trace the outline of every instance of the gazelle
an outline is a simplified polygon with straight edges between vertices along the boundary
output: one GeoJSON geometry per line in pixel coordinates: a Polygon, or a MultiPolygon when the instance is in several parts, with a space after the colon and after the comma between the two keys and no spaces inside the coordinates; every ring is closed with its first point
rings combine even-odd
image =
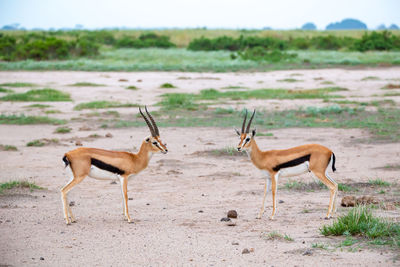
{"type": "Polygon", "coordinates": [[[103,180],[119,180],[121,184],[121,189],[123,200],[123,213],[129,223],[132,222],[128,210],[128,205],[127,184],[129,179],[147,167],[153,153],[161,152],[165,155],[168,151],[166,145],[161,141],[158,128],[153,118],[145,107],[149,119],[145,116],[139,107],[139,111],[148,126],[150,130],[151,136],[147,137],[142,143],[138,153],[137,154],[126,152],[112,151],[93,148],[78,148],[68,152],[64,155],[63,159],[65,167],[69,166],[72,172],[73,176],[69,182],[61,189],[61,195],[63,206],[64,216],[67,224],[76,221],[68,204],[67,198],[67,194],[74,186],[78,184],[88,176],[92,178],[103,180]]]}
{"type": "Polygon", "coordinates": [[[276,204],[277,184],[280,177],[289,177],[299,175],[308,172],[310,172],[330,189],[330,199],[326,218],[330,218],[332,211],[336,212],[336,199],[338,188],[338,184],[326,173],[330,167],[334,173],[335,169],[335,155],[330,149],[318,144],[309,144],[282,150],[277,150],[261,151],[257,145],[255,139],[256,131],[255,129],[249,134],[252,121],[256,111],[254,110],[246,129],[245,127],[247,116],[247,109],[240,134],[238,130],[235,131],[240,137],[240,141],[237,147],[238,151],[246,151],[253,164],[266,175],[266,179],[264,191],[264,195],[261,209],[257,219],[261,218],[264,212],[264,208],[266,195],[270,188],[272,182],[272,190],[273,210],[270,218],[273,219],[276,211],[276,204]]]}

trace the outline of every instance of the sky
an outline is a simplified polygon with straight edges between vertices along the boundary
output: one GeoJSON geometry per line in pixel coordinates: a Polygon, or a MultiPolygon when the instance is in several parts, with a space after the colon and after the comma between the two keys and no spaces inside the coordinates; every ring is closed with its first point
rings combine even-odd
{"type": "Polygon", "coordinates": [[[312,22],[320,29],[324,29],[329,23],[338,22],[346,18],[353,18],[358,19],[367,24],[368,28],[373,29],[382,24],[388,26],[393,23],[400,26],[400,0],[244,0],[0,0],[0,27],[16,23],[27,29],[38,28],[74,28],[78,23],[89,29],[94,29],[116,27],[141,28],[198,28],[196,27],[242,29],[246,28],[257,29],[267,27],[275,29],[291,29],[300,28],[305,22],[312,22]]]}

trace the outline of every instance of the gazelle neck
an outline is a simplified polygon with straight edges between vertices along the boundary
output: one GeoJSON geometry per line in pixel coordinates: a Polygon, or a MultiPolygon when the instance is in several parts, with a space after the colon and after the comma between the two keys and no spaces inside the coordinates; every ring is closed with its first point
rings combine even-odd
{"type": "Polygon", "coordinates": [[[256,139],[252,139],[250,144],[250,148],[246,150],[247,153],[249,157],[252,162],[257,168],[261,168],[262,163],[261,160],[262,159],[261,155],[262,151],[259,148],[255,140],[256,139]]]}
{"type": "Polygon", "coordinates": [[[140,148],[138,154],[137,152],[137,157],[139,161],[143,164],[144,168],[146,168],[153,154],[153,153],[150,148],[149,144],[144,141],[143,141],[140,148]]]}

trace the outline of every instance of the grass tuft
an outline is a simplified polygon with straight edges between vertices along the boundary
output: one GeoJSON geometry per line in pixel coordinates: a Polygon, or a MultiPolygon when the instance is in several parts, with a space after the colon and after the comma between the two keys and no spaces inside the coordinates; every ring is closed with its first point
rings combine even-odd
{"type": "Polygon", "coordinates": [[[346,235],[344,236],[363,236],[371,240],[378,239],[384,239],[388,241],[390,245],[396,245],[400,248],[400,223],[388,222],[388,221],[374,216],[369,208],[365,206],[358,206],[353,208],[345,215],[339,217],[330,225],[324,225],[320,230],[321,234],[327,236],[331,235],[336,236],[346,235]]]}
{"type": "Polygon", "coordinates": [[[168,89],[175,88],[177,87],[170,83],[164,83],[160,85],[160,88],[168,89]]]}
{"type": "Polygon", "coordinates": [[[76,82],[78,83],[71,84],[68,86],[83,87],[95,87],[106,86],[103,84],[99,84],[88,82],[76,82]]]}
{"type": "Polygon", "coordinates": [[[16,147],[12,145],[1,145],[0,143],[0,151],[16,151],[18,150],[17,147],[16,147]]]}
{"type": "Polygon", "coordinates": [[[133,85],[129,86],[127,86],[126,89],[131,90],[138,90],[139,88],[133,85]]]}
{"type": "Polygon", "coordinates": [[[122,103],[109,101],[94,101],[92,102],[88,102],[79,104],[74,107],[74,110],[93,109],[115,108],[135,107],[139,107],[139,105],[138,104],[124,103],[126,104],[122,103]]]}
{"type": "Polygon", "coordinates": [[[56,119],[47,117],[39,116],[26,116],[22,114],[23,115],[5,115],[1,114],[0,117],[0,124],[17,125],[23,125],[40,124],[44,124],[61,125],[66,123],[66,121],[64,120],[56,119]]]}
{"type": "Polygon", "coordinates": [[[16,88],[23,87],[32,87],[37,85],[32,83],[15,82],[13,83],[4,83],[0,84],[0,86],[12,87],[16,88]]]}
{"type": "Polygon", "coordinates": [[[56,127],[55,133],[59,133],[64,134],[62,133],[67,133],[71,132],[72,129],[68,127],[58,127],[57,129],[56,127]]]}
{"type": "Polygon", "coordinates": [[[45,145],[45,143],[43,141],[39,140],[34,140],[27,143],[28,148],[29,147],[33,147],[31,146],[37,147],[41,147],[45,145]]]}
{"type": "Polygon", "coordinates": [[[391,185],[389,182],[383,181],[383,180],[378,178],[378,179],[373,180],[369,180],[369,183],[372,185],[380,186],[385,187],[387,187],[391,185]]]}
{"type": "Polygon", "coordinates": [[[400,84],[394,84],[390,83],[381,88],[385,90],[390,89],[400,89],[400,84]]]}
{"type": "Polygon", "coordinates": [[[24,106],[26,108],[38,108],[42,109],[46,108],[51,107],[51,105],[41,104],[30,104],[32,105],[24,106]]]}
{"type": "Polygon", "coordinates": [[[278,80],[276,81],[280,82],[287,82],[292,83],[297,82],[301,82],[304,80],[300,80],[292,78],[287,78],[278,80]]]}
{"type": "Polygon", "coordinates": [[[22,93],[17,93],[9,94],[0,98],[0,100],[5,101],[24,101],[41,102],[48,101],[48,102],[55,101],[71,101],[70,95],[67,93],[61,92],[57,90],[53,89],[45,88],[47,89],[29,90],[28,92],[22,93]]]}
{"type": "Polygon", "coordinates": [[[0,93],[11,93],[15,91],[8,89],[0,87],[0,93]]]}
{"type": "Polygon", "coordinates": [[[4,190],[9,190],[15,188],[29,188],[31,192],[35,189],[44,189],[41,187],[36,185],[36,184],[28,182],[29,181],[11,181],[9,182],[1,183],[0,186],[0,193],[3,193],[4,190]]]}

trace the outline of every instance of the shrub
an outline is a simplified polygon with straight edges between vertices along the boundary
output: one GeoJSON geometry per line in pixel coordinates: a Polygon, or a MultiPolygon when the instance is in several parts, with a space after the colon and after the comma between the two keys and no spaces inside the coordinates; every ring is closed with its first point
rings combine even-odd
{"type": "Polygon", "coordinates": [[[275,62],[284,61],[288,61],[297,57],[297,54],[293,53],[287,53],[279,51],[280,50],[269,51],[264,48],[265,47],[258,47],[250,48],[238,53],[241,58],[245,60],[264,61],[275,62]]]}
{"type": "Polygon", "coordinates": [[[370,50],[385,50],[400,49],[400,37],[393,35],[388,31],[384,31],[380,33],[374,31],[369,34],[367,32],[363,35],[361,39],[356,41],[354,44],[354,49],[362,52],[370,50]]]}
{"type": "Polygon", "coordinates": [[[134,48],[147,48],[151,47],[166,48],[175,47],[175,45],[169,41],[169,37],[167,36],[160,36],[153,33],[146,33],[148,34],[143,34],[138,37],[140,38],[136,38],[128,36],[124,36],[116,41],[116,46],[121,48],[124,47],[129,48],[127,47],[134,48]]]}

